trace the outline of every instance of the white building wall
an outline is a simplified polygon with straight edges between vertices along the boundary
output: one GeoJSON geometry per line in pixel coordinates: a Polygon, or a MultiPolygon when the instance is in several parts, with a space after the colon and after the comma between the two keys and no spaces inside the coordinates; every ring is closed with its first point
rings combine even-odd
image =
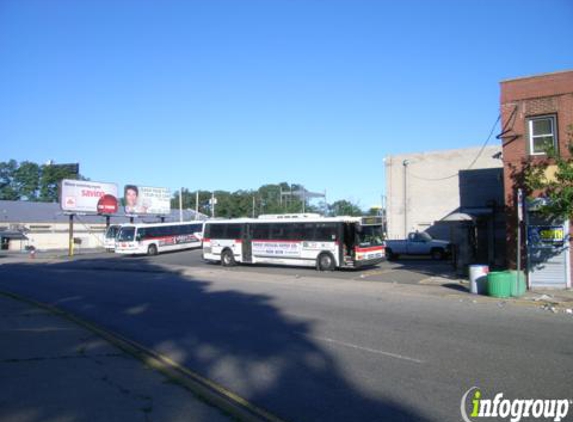
{"type": "Polygon", "coordinates": [[[387,156],[385,160],[387,211],[387,234],[389,239],[397,239],[404,238],[408,232],[418,230],[423,232],[436,222],[458,209],[460,205],[458,171],[468,169],[493,168],[502,167],[501,159],[492,157],[501,151],[501,147],[497,146],[486,147],[480,155],[480,147],[387,156]]]}
{"type": "MultiPolygon", "coordinates": [[[[53,224],[31,223],[33,224],[19,224],[20,227],[24,227],[28,230],[26,234],[28,240],[21,241],[17,240],[10,241],[10,250],[20,250],[26,246],[33,246],[38,250],[48,250],[67,249],[69,240],[69,224],[61,224],[57,223],[53,224]]],[[[76,248],[90,249],[97,248],[104,248],[104,242],[105,224],[99,225],[89,225],[76,222],[74,225],[74,238],[78,238],[82,241],[80,245],[75,245],[76,248]]]]}

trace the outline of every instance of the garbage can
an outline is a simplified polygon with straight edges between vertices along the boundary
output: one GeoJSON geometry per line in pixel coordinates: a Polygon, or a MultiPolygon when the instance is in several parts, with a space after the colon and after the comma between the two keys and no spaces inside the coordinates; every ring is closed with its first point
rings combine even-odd
{"type": "Polygon", "coordinates": [[[475,264],[477,265],[470,265],[469,267],[470,289],[471,294],[487,294],[487,275],[489,272],[489,267],[486,265],[475,264]]]}
{"type": "Polygon", "coordinates": [[[490,272],[487,277],[488,292],[489,296],[501,298],[509,298],[511,295],[511,282],[512,276],[507,270],[502,272],[490,272]]]}
{"type": "Polygon", "coordinates": [[[525,293],[526,289],[526,282],[525,275],[524,271],[519,271],[512,270],[514,271],[508,271],[511,277],[511,297],[520,297],[525,293]],[[519,278],[517,277],[519,273],[519,278]]]}

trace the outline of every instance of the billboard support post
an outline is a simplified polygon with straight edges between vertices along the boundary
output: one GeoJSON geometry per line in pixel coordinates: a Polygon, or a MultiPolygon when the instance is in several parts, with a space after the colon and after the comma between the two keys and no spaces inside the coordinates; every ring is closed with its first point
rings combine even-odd
{"type": "Polygon", "coordinates": [[[73,243],[74,231],[73,220],[74,214],[70,214],[69,217],[69,249],[68,253],[69,257],[73,257],[74,253],[74,241],[73,243]]]}
{"type": "Polygon", "coordinates": [[[131,216],[129,222],[130,220],[130,224],[133,224],[134,222],[134,217],[131,216]]]}
{"type": "Polygon", "coordinates": [[[106,215],[105,218],[106,216],[106,229],[110,227],[110,215],[106,215]]]}

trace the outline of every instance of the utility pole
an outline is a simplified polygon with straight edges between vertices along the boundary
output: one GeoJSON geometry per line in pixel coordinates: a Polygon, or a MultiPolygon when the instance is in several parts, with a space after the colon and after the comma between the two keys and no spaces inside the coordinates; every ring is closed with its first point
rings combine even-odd
{"type": "Polygon", "coordinates": [[[252,218],[255,218],[255,197],[253,194],[252,201],[252,218]]]}
{"type": "Polygon", "coordinates": [[[516,261],[517,266],[516,291],[517,292],[519,288],[519,284],[521,268],[521,245],[522,241],[521,238],[523,215],[523,191],[520,187],[517,191],[517,222],[516,220],[517,226],[517,254],[516,261]]]}
{"type": "Polygon", "coordinates": [[[183,222],[183,217],[182,202],[182,194],[183,188],[180,188],[179,191],[179,218],[180,222],[183,222]]]}
{"type": "Polygon", "coordinates": [[[404,238],[407,238],[408,234],[408,222],[407,199],[407,166],[409,165],[409,161],[407,159],[402,162],[404,170],[403,175],[403,191],[404,199],[403,197],[404,215],[404,238]]]}
{"type": "Polygon", "coordinates": [[[195,219],[198,219],[199,207],[199,190],[197,190],[196,193],[196,198],[195,215],[195,219]]]}
{"type": "Polygon", "coordinates": [[[214,195],[214,191],[212,194],[211,200],[209,201],[211,206],[211,217],[214,218],[215,218],[215,206],[217,202],[217,201],[214,195]]]}

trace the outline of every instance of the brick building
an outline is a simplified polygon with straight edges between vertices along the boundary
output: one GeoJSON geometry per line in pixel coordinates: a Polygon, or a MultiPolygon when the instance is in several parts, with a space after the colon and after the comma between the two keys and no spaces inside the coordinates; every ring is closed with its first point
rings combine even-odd
{"type": "MultiPolygon", "coordinates": [[[[552,146],[561,154],[568,154],[567,143],[573,140],[569,134],[573,120],[573,71],[564,71],[506,80],[501,82],[501,93],[502,138],[504,170],[504,192],[507,211],[507,239],[509,264],[514,269],[516,264],[517,238],[516,192],[518,188],[523,187],[523,171],[525,166],[547,158],[545,150],[548,146],[552,146]]],[[[522,248],[525,263],[529,273],[529,282],[532,287],[551,287],[556,288],[571,287],[571,253],[570,240],[565,236],[559,246],[559,240],[547,241],[537,235],[542,232],[546,233],[557,232],[561,223],[565,234],[571,232],[569,222],[544,221],[532,206],[526,207],[522,248]]]]}

